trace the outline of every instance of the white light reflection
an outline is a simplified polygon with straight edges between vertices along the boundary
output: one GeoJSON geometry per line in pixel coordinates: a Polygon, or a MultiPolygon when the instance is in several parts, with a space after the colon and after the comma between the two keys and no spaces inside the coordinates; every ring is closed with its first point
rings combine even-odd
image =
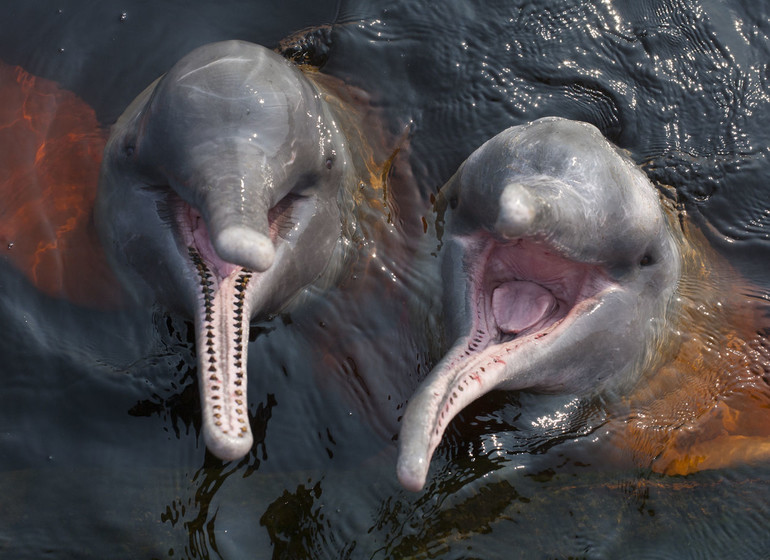
{"type": "MultiPolygon", "coordinates": [[[[499,440],[497,434],[492,433],[481,441],[482,455],[489,457],[489,456],[496,457],[502,457],[505,455],[503,442],[499,440]]],[[[468,453],[472,458],[474,455],[472,447],[468,447],[468,453]]]]}
{"type": "Polygon", "coordinates": [[[565,425],[565,424],[578,408],[580,403],[580,399],[574,398],[563,406],[562,410],[556,410],[553,414],[539,417],[535,420],[531,422],[532,426],[536,428],[549,429],[559,428],[565,425]]]}

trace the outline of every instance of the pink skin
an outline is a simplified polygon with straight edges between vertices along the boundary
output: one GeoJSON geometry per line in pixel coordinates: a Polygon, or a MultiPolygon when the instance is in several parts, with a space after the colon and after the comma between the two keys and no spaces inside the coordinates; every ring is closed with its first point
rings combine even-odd
{"type": "Polygon", "coordinates": [[[586,315],[602,296],[617,287],[607,276],[601,267],[568,260],[552,252],[545,245],[521,239],[503,243],[486,233],[459,240],[475,258],[467,259],[475,264],[468,271],[472,321],[468,335],[456,341],[449,353],[439,362],[413,398],[403,421],[404,428],[412,431],[400,435],[402,445],[398,468],[399,480],[405,488],[416,491],[422,488],[432,455],[450,421],[467,405],[492,389],[538,389],[535,378],[525,376],[507,384],[499,384],[511,360],[521,361],[525,354],[537,353],[553,335],[557,337],[571,326],[578,317],[586,315]],[[428,433],[425,425],[433,425],[428,433]]]}

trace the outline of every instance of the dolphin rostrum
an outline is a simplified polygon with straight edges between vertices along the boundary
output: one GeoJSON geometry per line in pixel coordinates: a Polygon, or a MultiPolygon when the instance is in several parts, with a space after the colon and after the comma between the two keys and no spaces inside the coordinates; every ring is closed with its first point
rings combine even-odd
{"type": "Polygon", "coordinates": [[[424,486],[433,453],[451,419],[468,404],[493,389],[570,393],[584,396],[625,391],[654,360],[675,295],[682,265],[677,244],[655,188],[638,168],[591,125],[558,118],[547,118],[503,131],[476,150],[442,189],[437,225],[444,312],[451,348],[431,371],[408,403],[399,436],[398,478],[405,488],[417,491],[424,486]]]}
{"type": "Polygon", "coordinates": [[[352,185],[351,156],[336,118],[318,87],[292,64],[266,48],[238,40],[205,45],[185,56],[132,103],[114,126],[105,151],[95,212],[96,225],[112,265],[132,295],[140,301],[156,301],[169,308],[194,316],[205,444],[212,453],[227,461],[243,457],[252,447],[246,388],[247,345],[250,319],[280,312],[305,286],[333,274],[344,251],[341,236],[347,216],[352,185]]]}

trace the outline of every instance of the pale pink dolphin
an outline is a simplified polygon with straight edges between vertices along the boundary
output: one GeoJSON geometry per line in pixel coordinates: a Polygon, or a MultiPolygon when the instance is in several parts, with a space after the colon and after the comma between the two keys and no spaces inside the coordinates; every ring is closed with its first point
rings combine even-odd
{"type": "Polygon", "coordinates": [[[473,152],[439,193],[444,206],[436,221],[440,239],[439,261],[444,314],[451,347],[414,393],[403,416],[399,439],[398,478],[405,488],[417,491],[424,486],[433,453],[451,419],[469,403],[493,389],[526,390],[586,396],[617,393],[630,387],[653,358],[674,301],[681,268],[678,247],[654,186],[636,165],[589,124],[557,118],[547,118],[503,131],[473,152]]]}
{"type": "Polygon", "coordinates": [[[204,439],[210,451],[226,461],[241,458],[253,447],[247,412],[247,348],[250,319],[278,313],[309,284],[335,275],[345,250],[342,233],[356,182],[345,138],[322,91],[295,66],[266,48],[238,40],[206,45],[185,56],[129,106],[113,128],[105,151],[95,212],[96,224],[112,265],[128,289],[140,301],[154,301],[195,318],[204,439]]]}

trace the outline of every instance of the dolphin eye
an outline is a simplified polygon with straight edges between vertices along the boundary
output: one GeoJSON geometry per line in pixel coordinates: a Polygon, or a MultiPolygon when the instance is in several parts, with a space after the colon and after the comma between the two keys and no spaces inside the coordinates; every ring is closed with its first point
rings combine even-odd
{"type": "Polygon", "coordinates": [[[654,260],[652,256],[648,253],[643,256],[639,262],[639,265],[643,267],[649,266],[653,264],[654,264],[654,260]]]}
{"type": "Polygon", "coordinates": [[[332,155],[327,158],[325,162],[325,167],[328,169],[332,169],[334,162],[334,155],[332,155]]]}
{"type": "Polygon", "coordinates": [[[453,195],[449,200],[449,205],[451,209],[456,209],[459,203],[459,200],[457,195],[453,195]]]}
{"type": "Polygon", "coordinates": [[[135,151],[135,146],[132,144],[127,144],[124,148],[124,152],[126,157],[131,157],[134,155],[135,151]]]}

